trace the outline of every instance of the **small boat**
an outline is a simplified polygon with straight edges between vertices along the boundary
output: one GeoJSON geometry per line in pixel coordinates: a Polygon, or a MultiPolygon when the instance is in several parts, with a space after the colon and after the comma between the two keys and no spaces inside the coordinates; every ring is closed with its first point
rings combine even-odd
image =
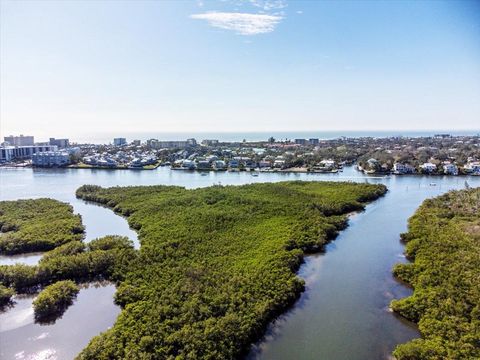
{"type": "Polygon", "coordinates": [[[203,172],[202,171],[201,176],[206,176],[209,174],[207,173],[203,172]]]}
{"type": "Polygon", "coordinates": [[[257,177],[260,175],[257,173],[251,173],[251,176],[257,177]]]}
{"type": "Polygon", "coordinates": [[[432,186],[436,186],[438,184],[434,183],[431,183],[428,185],[432,186]]]}

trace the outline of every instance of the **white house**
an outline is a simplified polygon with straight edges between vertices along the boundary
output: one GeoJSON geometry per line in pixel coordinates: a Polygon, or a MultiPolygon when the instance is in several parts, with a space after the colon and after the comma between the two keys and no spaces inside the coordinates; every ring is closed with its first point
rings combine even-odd
{"type": "Polygon", "coordinates": [[[444,174],[449,175],[458,175],[458,168],[455,164],[449,163],[445,163],[443,166],[443,168],[444,174]]]}
{"type": "Polygon", "coordinates": [[[420,168],[426,173],[431,173],[437,170],[437,166],[434,164],[429,162],[421,165],[420,168]]]}
{"type": "Polygon", "coordinates": [[[393,168],[394,173],[397,174],[410,174],[415,173],[415,167],[411,166],[410,164],[406,164],[400,163],[396,162],[398,163],[394,163],[393,168]]]}

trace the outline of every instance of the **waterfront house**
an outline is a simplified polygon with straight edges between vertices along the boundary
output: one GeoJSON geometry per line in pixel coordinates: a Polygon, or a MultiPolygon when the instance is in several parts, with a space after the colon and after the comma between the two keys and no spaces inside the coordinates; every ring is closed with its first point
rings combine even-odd
{"type": "Polygon", "coordinates": [[[245,161],[245,168],[250,169],[255,169],[257,166],[256,162],[250,159],[245,161]]]}
{"type": "Polygon", "coordinates": [[[211,169],[211,164],[208,160],[202,159],[198,159],[197,161],[196,168],[199,170],[207,170],[211,169]]]}
{"type": "Polygon", "coordinates": [[[449,175],[458,175],[458,167],[454,164],[447,162],[443,164],[443,170],[444,174],[449,175]]]}
{"type": "Polygon", "coordinates": [[[416,172],[415,167],[409,164],[405,164],[397,162],[393,164],[393,170],[394,174],[402,175],[403,174],[412,174],[416,172]]]}
{"type": "Polygon", "coordinates": [[[229,161],[228,166],[230,168],[238,168],[240,164],[239,160],[233,159],[229,161]]]}
{"type": "Polygon", "coordinates": [[[335,167],[335,162],[336,161],[328,159],[330,160],[323,160],[319,162],[318,167],[325,170],[333,170],[335,167]]]}
{"type": "Polygon", "coordinates": [[[436,171],[437,170],[437,166],[435,164],[428,162],[421,165],[420,166],[421,169],[424,173],[429,174],[430,174],[436,171]]]}
{"type": "Polygon", "coordinates": [[[196,167],[195,161],[186,159],[181,162],[182,164],[182,166],[181,166],[183,169],[194,170],[196,167]]]}
{"type": "Polygon", "coordinates": [[[470,160],[464,167],[464,172],[468,174],[475,175],[480,175],[480,162],[478,161],[471,161],[471,158],[470,160]]]}
{"type": "Polygon", "coordinates": [[[261,168],[270,168],[272,166],[272,162],[268,160],[261,160],[258,165],[260,169],[261,168]]]}
{"type": "Polygon", "coordinates": [[[215,160],[213,164],[213,168],[216,170],[225,170],[227,166],[225,162],[226,161],[220,160],[215,160]]]}

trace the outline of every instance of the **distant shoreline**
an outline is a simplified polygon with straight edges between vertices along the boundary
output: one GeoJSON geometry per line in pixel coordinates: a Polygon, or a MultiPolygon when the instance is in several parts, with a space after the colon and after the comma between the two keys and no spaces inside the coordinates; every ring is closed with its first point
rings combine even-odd
{"type": "Polygon", "coordinates": [[[440,134],[448,133],[453,136],[472,136],[480,134],[480,129],[458,130],[457,131],[447,130],[379,130],[375,131],[335,130],[324,131],[320,130],[302,131],[289,131],[229,132],[213,132],[215,131],[202,132],[128,132],[120,134],[118,132],[98,133],[98,138],[92,138],[91,134],[75,134],[77,143],[109,144],[113,138],[121,135],[131,139],[137,139],[143,141],[154,138],[163,141],[169,141],[173,139],[195,138],[200,139],[217,139],[221,142],[243,142],[244,139],[248,142],[267,141],[268,137],[273,137],[278,140],[286,139],[305,138],[318,138],[321,140],[328,140],[345,137],[349,138],[372,137],[376,138],[391,137],[431,137],[440,134]]]}

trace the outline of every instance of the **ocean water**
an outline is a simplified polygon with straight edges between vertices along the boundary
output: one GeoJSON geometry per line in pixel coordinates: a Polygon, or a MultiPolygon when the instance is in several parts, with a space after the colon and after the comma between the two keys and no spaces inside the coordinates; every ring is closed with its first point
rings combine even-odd
{"type": "Polygon", "coordinates": [[[401,130],[377,131],[372,130],[358,131],[324,131],[320,130],[287,132],[283,131],[247,132],[160,132],[156,131],[148,132],[130,132],[124,133],[120,132],[98,133],[93,136],[90,134],[77,134],[77,136],[71,138],[71,141],[82,143],[92,143],[107,144],[113,142],[113,138],[118,137],[126,137],[128,142],[136,139],[144,141],[152,138],[160,140],[184,140],[188,138],[194,138],[198,141],[205,139],[217,139],[221,141],[225,141],[232,142],[236,141],[240,142],[244,140],[249,141],[264,141],[272,136],[277,140],[305,138],[333,139],[343,137],[392,137],[396,136],[413,137],[424,137],[447,133],[453,135],[476,135],[480,134],[480,129],[458,131],[444,130],[409,131],[401,130]]]}

